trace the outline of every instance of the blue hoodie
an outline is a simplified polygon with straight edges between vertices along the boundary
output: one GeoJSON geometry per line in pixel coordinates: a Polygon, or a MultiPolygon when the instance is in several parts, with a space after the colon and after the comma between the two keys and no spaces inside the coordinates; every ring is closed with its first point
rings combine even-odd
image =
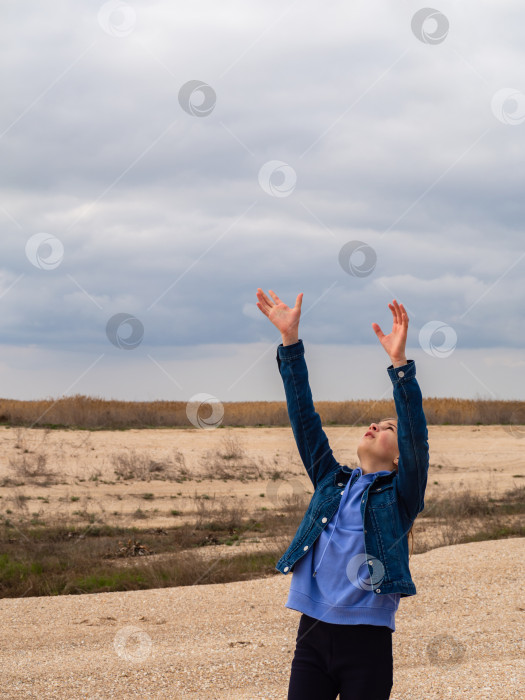
{"type": "Polygon", "coordinates": [[[300,611],[311,617],[330,623],[341,624],[365,624],[387,626],[395,632],[395,614],[399,605],[400,593],[375,595],[366,564],[363,521],[360,509],[361,496],[367,487],[380,475],[389,475],[389,471],[384,470],[366,474],[357,466],[346,485],[339,507],[310,550],[295,563],[286,607],[300,611]]]}

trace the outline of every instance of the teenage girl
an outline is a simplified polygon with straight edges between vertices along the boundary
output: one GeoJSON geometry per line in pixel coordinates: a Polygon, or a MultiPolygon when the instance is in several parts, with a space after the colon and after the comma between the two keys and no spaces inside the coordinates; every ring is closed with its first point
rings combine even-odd
{"type": "MultiPolygon", "coordinates": [[[[392,634],[395,630],[395,616],[400,598],[417,593],[408,566],[408,537],[417,514],[423,510],[428,468],[428,435],[421,394],[415,375],[415,361],[406,359],[405,351],[408,323],[407,311],[395,299],[389,304],[393,317],[392,332],[385,336],[377,322],[371,325],[391,361],[387,371],[392,382],[397,418],[384,418],[377,423],[372,422],[361,438],[357,448],[359,466],[353,469],[340,465],[335,459],[312,401],[304,355],[304,344],[297,336],[303,295],[299,293],[294,307],[290,308],[270,289],[271,301],[258,287],[258,307],[281,332],[282,341],[277,350],[277,363],[284,383],[289,417],[300,455],[315,489],[306,513],[290,545],[275,567],[284,574],[293,573],[286,607],[301,612],[288,690],[288,700],[335,700],[339,693],[340,700],[385,700],[389,698],[393,682],[392,634]]],[[[362,363],[345,368],[345,381],[350,381],[353,372],[362,372],[362,363]]]]}

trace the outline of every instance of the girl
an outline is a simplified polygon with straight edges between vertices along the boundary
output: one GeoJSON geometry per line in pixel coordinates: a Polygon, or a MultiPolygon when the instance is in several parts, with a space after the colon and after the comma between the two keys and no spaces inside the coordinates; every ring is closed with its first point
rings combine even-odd
{"type": "MultiPolygon", "coordinates": [[[[389,698],[393,682],[392,634],[395,630],[395,616],[400,598],[417,594],[408,565],[408,535],[417,516],[423,509],[429,462],[428,433],[414,362],[405,357],[408,317],[404,307],[395,300],[389,305],[393,316],[392,332],[386,337],[377,323],[371,325],[392,362],[387,371],[392,384],[397,417],[372,422],[357,446],[358,466],[354,469],[339,464],[334,457],[313,404],[308,379],[303,341],[297,336],[303,295],[299,293],[294,308],[289,308],[270,290],[273,302],[258,288],[258,307],[281,332],[282,342],[277,349],[277,363],[284,385],[290,422],[301,458],[314,487],[314,494],[293,540],[275,567],[283,574],[293,573],[286,607],[301,612],[288,690],[288,700],[334,700],[339,693],[340,700],[384,700],[389,698]]],[[[345,380],[355,371],[363,371],[360,365],[345,372],[345,380]]]]}

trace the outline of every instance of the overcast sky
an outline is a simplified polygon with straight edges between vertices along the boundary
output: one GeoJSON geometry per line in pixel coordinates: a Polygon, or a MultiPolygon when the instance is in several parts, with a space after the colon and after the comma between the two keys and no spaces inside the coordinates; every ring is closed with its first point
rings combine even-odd
{"type": "Polygon", "coordinates": [[[110,2],[62,0],[1,3],[0,46],[4,75],[0,115],[0,398],[32,399],[80,394],[127,400],[188,400],[200,393],[223,401],[285,400],[275,357],[280,335],[256,306],[256,289],[273,290],[290,306],[304,292],[300,336],[304,343],[314,400],[392,398],[392,385],[385,368],[391,363],[370,325],[376,321],[387,334],[393,323],[388,305],[395,297],[410,314],[406,357],[414,359],[423,396],[525,400],[525,211],[525,89],[523,37],[525,6],[515,0],[443,2],[430,9],[422,2],[297,0],[110,2]]]}

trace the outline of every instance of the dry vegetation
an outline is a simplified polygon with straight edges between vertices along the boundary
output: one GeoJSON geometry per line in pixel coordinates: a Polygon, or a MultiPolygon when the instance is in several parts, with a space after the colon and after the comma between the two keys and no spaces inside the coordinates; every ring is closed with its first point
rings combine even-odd
{"type": "MultiPolygon", "coordinates": [[[[282,511],[260,509],[254,513],[247,513],[239,503],[230,506],[196,495],[193,499],[193,522],[169,528],[127,528],[105,523],[104,517],[91,518],[89,512],[79,513],[84,522],[65,523],[43,522],[29,515],[27,501],[22,498],[12,500],[0,527],[0,596],[11,597],[101,592],[225,582],[277,574],[275,564],[298,526],[309,500],[295,495],[282,498],[282,511]],[[200,556],[200,549],[210,545],[228,545],[232,550],[211,559],[200,556]],[[255,550],[236,553],[233,546],[242,542],[261,543],[255,550]],[[134,566],[123,568],[119,561],[123,557],[134,558],[134,566]]],[[[482,499],[465,493],[453,498],[430,500],[416,522],[413,553],[417,554],[437,546],[525,535],[522,516],[525,509],[524,486],[517,486],[499,498],[482,499]]]]}
{"type": "MultiPolygon", "coordinates": [[[[70,397],[55,399],[29,401],[6,399],[0,399],[0,425],[39,427],[56,427],[119,429],[158,427],[191,427],[186,413],[187,403],[182,401],[163,401],[141,402],[107,400],[77,394],[70,397]]],[[[514,426],[525,426],[525,401],[499,401],[440,398],[424,398],[424,406],[428,424],[439,425],[485,425],[494,424],[514,426]]],[[[395,414],[395,402],[391,399],[378,401],[372,400],[344,401],[340,402],[318,401],[315,405],[324,425],[365,425],[379,416],[395,414]]],[[[248,426],[289,426],[286,402],[278,401],[258,402],[225,402],[222,425],[235,427],[248,426]]],[[[204,403],[199,411],[203,420],[211,415],[211,406],[207,416],[204,403]]]]}
{"type": "MultiPolygon", "coordinates": [[[[290,470],[291,460],[275,454],[268,460],[247,447],[233,430],[215,431],[194,430],[195,439],[206,433],[221,434],[222,443],[200,453],[196,471],[183,450],[173,448],[161,455],[152,443],[151,450],[115,449],[102,456],[112,468],[111,479],[103,465],[86,467],[93,432],[103,427],[188,426],[184,404],[175,402],[105,402],[78,396],[49,405],[45,402],[0,401],[0,421],[26,426],[35,421],[39,428],[15,427],[7,432],[13,435],[0,472],[0,597],[13,597],[74,594],[225,582],[278,575],[275,567],[302,518],[313,491],[297,487],[299,469],[290,470]],[[178,486],[204,482],[230,485],[260,483],[261,507],[250,507],[227,492],[221,497],[177,491],[178,486]],[[96,494],[96,486],[127,486],[126,499],[136,505],[127,516],[114,507],[124,501],[124,495],[114,494],[111,511],[96,494]],[[51,425],[87,428],[62,432],[76,441],[69,457],[60,441],[52,453],[48,448],[51,425]],[[74,504],[75,511],[43,510],[52,498],[74,504]],[[72,483],[67,478],[64,466],[70,458],[83,467],[72,483]],[[147,523],[155,516],[169,518],[173,525],[154,526],[147,523]],[[58,488],[71,487],[66,496],[57,496],[58,488]],[[282,483],[291,485],[291,493],[279,488],[282,483]],[[280,491],[279,499],[267,496],[280,491]]],[[[524,536],[524,487],[515,481],[513,488],[490,497],[464,490],[425,497],[425,509],[414,524],[413,554],[421,553],[432,548],[478,540],[524,536]]],[[[498,423],[509,432],[513,449],[525,436],[523,402],[480,402],[424,399],[428,422],[465,424],[498,423]]],[[[285,404],[277,402],[226,404],[225,418],[230,425],[261,425],[283,425],[290,428],[285,404]]],[[[316,405],[324,424],[367,422],[368,402],[320,403],[316,405]]],[[[391,414],[394,402],[373,402],[374,417],[391,414]]],[[[434,469],[447,468],[446,459],[434,469]]],[[[448,464],[449,472],[458,468],[448,464]]]]}
{"type": "MultiPolygon", "coordinates": [[[[102,471],[91,473],[90,481],[108,484],[148,482],[148,490],[134,494],[145,503],[162,504],[166,513],[175,521],[172,527],[147,526],[152,513],[138,506],[132,514],[132,526],[118,524],[119,511],[106,512],[101,501],[94,504],[91,496],[71,496],[70,500],[79,506],[69,516],[44,514],[41,507],[35,511],[34,496],[25,495],[23,488],[30,485],[45,487],[63,483],[63,476],[49,466],[45,446],[49,431],[16,429],[15,456],[7,459],[11,475],[2,481],[8,495],[0,497],[0,597],[76,594],[225,582],[276,575],[275,563],[284,551],[302,518],[312,491],[296,490],[258,508],[249,509],[242,503],[196,493],[185,499],[184,512],[174,507],[155,491],[164,482],[202,481],[191,477],[182,452],[175,450],[163,460],[143,452],[116,452],[109,455],[115,477],[114,482],[100,479],[102,471]],[[40,435],[40,442],[33,444],[34,435],[40,435]]],[[[416,520],[412,542],[414,555],[436,547],[479,540],[524,536],[523,515],[525,509],[524,488],[516,483],[512,489],[496,497],[481,496],[466,491],[425,499],[425,509],[416,520]]],[[[238,437],[229,430],[217,451],[207,451],[201,462],[206,481],[259,481],[264,484],[294,482],[275,460],[272,465],[250,459],[238,437]]],[[[47,502],[46,497],[38,496],[42,504],[47,502]]]]}

